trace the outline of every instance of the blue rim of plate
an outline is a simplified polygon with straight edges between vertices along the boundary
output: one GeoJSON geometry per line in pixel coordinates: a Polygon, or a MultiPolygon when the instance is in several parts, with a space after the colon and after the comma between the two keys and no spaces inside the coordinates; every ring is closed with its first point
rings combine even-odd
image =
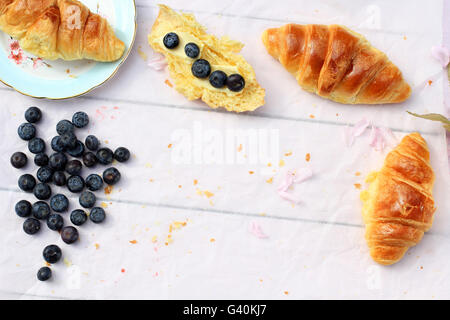
{"type": "MultiPolygon", "coordinates": [[[[107,63],[97,63],[93,68],[74,79],[60,80],[50,80],[32,77],[26,72],[19,69],[10,63],[4,64],[0,59],[1,69],[0,73],[6,73],[6,79],[0,74],[0,81],[9,87],[26,96],[39,99],[60,100],[74,98],[85,94],[102,85],[113,77],[117,72],[120,67],[126,60],[130,54],[135,41],[137,29],[137,12],[135,0],[128,0],[133,3],[133,8],[129,7],[128,10],[120,10],[115,12],[125,13],[121,19],[128,19],[130,14],[134,14],[134,29],[131,38],[131,32],[127,33],[116,29],[115,32],[118,38],[122,40],[128,48],[122,57],[118,61],[107,63]],[[57,88],[52,88],[53,91],[59,94],[54,96],[48,93],[44,94],[37,94],[36,90],[48,90],[57,83],[57,88]],[[76,92],[73,92],[75,83],[76,85],[76,92]],[[38,89],[34,88],[37,84],[38,89]]],[[[119,16],[117,23],[119,26],[121,20],[119,16]]],[[[123,0],[119,0],[119,3],[124,3],[123,0]]]]}

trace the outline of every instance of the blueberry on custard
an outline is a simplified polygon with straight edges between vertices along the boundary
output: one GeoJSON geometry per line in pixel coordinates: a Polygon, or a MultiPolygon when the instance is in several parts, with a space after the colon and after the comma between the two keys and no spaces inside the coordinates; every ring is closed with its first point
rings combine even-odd
{"type": "Polygon", "coordinates": [[[216,71],[215,71],[210,75],[209,80],[211,85],[216,88],[222,88],[226,85],[227,81],[227,75],[222,71],[218,70],[216,71]]]}
{"type": "Polygon", "coordinates": [[[200,54],[200,48],[194,43],[187,43],[185,47],[185,54],[189,57],[193,59],[197,58],[200,54]]]}
{"type": "Polygon", "coordinates": [[[211,73],[211,66],[209,62],[203,59],[199,59],[194,62],[191,69],[194,76],[201,79],[207,78],[211,73]]]}
{"type": "Polygon", "coordinates": [[[229,90],[235,92],[239,92],[243,90],[245,86],[245,81],[243,77],[241,75],[237,74],[234,74],[229,76],[227,82],[227,86],[229,90]]]}
{"type": "Polygon", "coordinates": [[[171,32],[171,33],[166,34],[164,38],[163,37],[163,42],[166,48],[170,49],[174,49],[177,47],[178,47],[180,41],[178,35],[175,33],[171,32]]]}

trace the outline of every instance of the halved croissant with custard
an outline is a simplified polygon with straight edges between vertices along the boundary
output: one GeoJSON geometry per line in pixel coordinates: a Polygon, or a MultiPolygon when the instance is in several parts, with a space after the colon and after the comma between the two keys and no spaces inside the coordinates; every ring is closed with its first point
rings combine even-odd
{"type": "Polygon", "coordinates": [[[371,186],[360,194],[363,202],[363,216],[366,227],[366,238],[372,258],[377,262],[384,265],[390,265],[400,261],[410,247],[414,246],[420,242],[423,236],[432,226],[434,213],[436,209],[432,193],[435,176],[430,163],[430,154],[425,140],[416,132],[405,137],[395,150],[388,154],[383,167],[381,171],[370,174],[366,180],[371,186]]]}
{"type": "Polygon", "coordinates": [[[287,70],[295,76],[300,86],[304,89],[325,98],[344,104],[379,104],[398,103],[407,100],[411,93],[411,88],[404,80],[400,71],[388,58],[385,54],[375,48],[361,35],[343,26],[337,25],[305,25],[289,24],[278,28],[268,29],[263,34],[262,39],[268,51],[274,58],[278,59],[287,70]]]}
{"type": "Polygon", "coordinates": [[[115,61],[122,57],[126,47],[123,42],[117,38],[108,22],[98,14],[93,13],[83,4],[75,0],[0,0],[0,29],[12,37],[18,40],[21,48],[39,57],[50,60],[62,59],[69,60],[89,59],[104,62],[115,61]]]}

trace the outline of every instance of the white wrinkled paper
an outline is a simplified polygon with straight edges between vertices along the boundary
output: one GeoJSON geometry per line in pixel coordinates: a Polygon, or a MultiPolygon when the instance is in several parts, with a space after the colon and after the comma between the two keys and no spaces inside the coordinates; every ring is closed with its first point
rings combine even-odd
{"type": "MultiPolygon", "coordinates": [[[[405,111],[444,113],[443,89],[446,82],[441,65],[430,56],[431,46],[442,44],[443,1],[294,1],[168,0],[165,5],[195,13],[197,19],[217,36],[227,35],[244,43],[243,55],[254,67],[258,81],[267,90],[266,105],[252,113],[239,115],[209,109],[204,103],[188,101],[165,82],[170,79],[167,70],[157,71],[147,65],[154,55],[146,40],[158,11],[154,1],[137,0],[138,32],[133,52],[113,79],[84,97],[62,101],[33,100],[1,85],[0,168],[0,200],[3,209],[0,230],[0,298],[60,298],[229,299],[369,298],[407,299],[416,298],[441,299],[450,297],[450,270],[448,263],[450,248],[450,227],[449,172],[444,131],[439,124],[411,117],[405,111]],[[18,191],[17,180],[21,172],[8,165],[11,153],[21,150],[29,155],[28,171],[36,172],[25,143],[17,138],[17,127],[24,121],[23,113],[29,105],[38,105],[44,112],[44,119],[38,127],[38,135],[45,139],[49,151],[57,120],[70,118],[75,111],[84,110],[92,121],[88,129],[78,131],[80,139],[93,133],[112,149],[121,146],[129,148],[133,155],[128,164],[115,164],[122,174],[122,180],[110,194],[98,193],[98,204],[105,207],[108,219],[101,226],[88,223],[80,229],[80,242],[71,246],[65,245],[56,234],[43,225],[40,234],[31,238],[22,231],[22,219],[14,214],[14,204],[21,199],[34,201],[33,196],[18,191]],[[290,22],[302,23],[343,24],[361,33],[399,67],[414,90],[411,99],[399,106],[346,106],[322,99],[302,90],[291,75],[267,53],[261,41],[262,30],[290,22]],[[377,127],[390,128],[398,141],[409,132],[420,131],[429,144],[433,167],[436,172],[435,196],[437,209],[433,228],[418,246],[411,249],[400,263],[390,267],[379,266],[371,260],[365,240],[359,196],[366,174],[380,168],[386,155],[394,145],[388,143],[382,152],[370,147],[370,128],[356,138],[352,146],[347,148],[344,138],[345,127],[354,125],[364,118],[377,127]],[[302,201],[294,205],[279,196],[277,190],[288,170],[311,168],[313,177],[288,190],[302,201]],[[52,266],[54,278],[45,284],[36,281],[36,272],[43,264],[42,249],[52,243],[60,245],[65,259],[52,266]],[[236,140],[230,147],[227,136],[240,130],[250,135],[256,132],[256,141],[269,148],[265,155],[255,154],[249,139],[236,140]]],[[[70,210],[79,208],[77,197],[72,196],[70,210]]],[[[102,166],[82,173],[102,172],[102,166]]],[[[69,212],[63,217],[69,225],[69,212]]],[[[52,187],[55,193],[63,190],[52,187]]]]}

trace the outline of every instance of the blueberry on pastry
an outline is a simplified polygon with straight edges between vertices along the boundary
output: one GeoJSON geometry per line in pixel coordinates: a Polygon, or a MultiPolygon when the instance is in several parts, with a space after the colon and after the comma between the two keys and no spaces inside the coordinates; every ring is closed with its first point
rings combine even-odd
{"type": "Polygon", "coordinates": [[[222,107],[230,111],[238,112],[253,111],[264,104],[265,91],[257,82],[254,70],[243,57],[237,54],[241,51],[243,44],[225,37],[219,39],[207,33],[205,28],[197,22],[192,15],[178,13],[164,5],[160,5],[160,12],[148,37],[149,43],[154,50],[166,56],[171,76],[174,80],[176,89],[190,100],[201,99],[211,107],[216,108],[222,107]]]}

